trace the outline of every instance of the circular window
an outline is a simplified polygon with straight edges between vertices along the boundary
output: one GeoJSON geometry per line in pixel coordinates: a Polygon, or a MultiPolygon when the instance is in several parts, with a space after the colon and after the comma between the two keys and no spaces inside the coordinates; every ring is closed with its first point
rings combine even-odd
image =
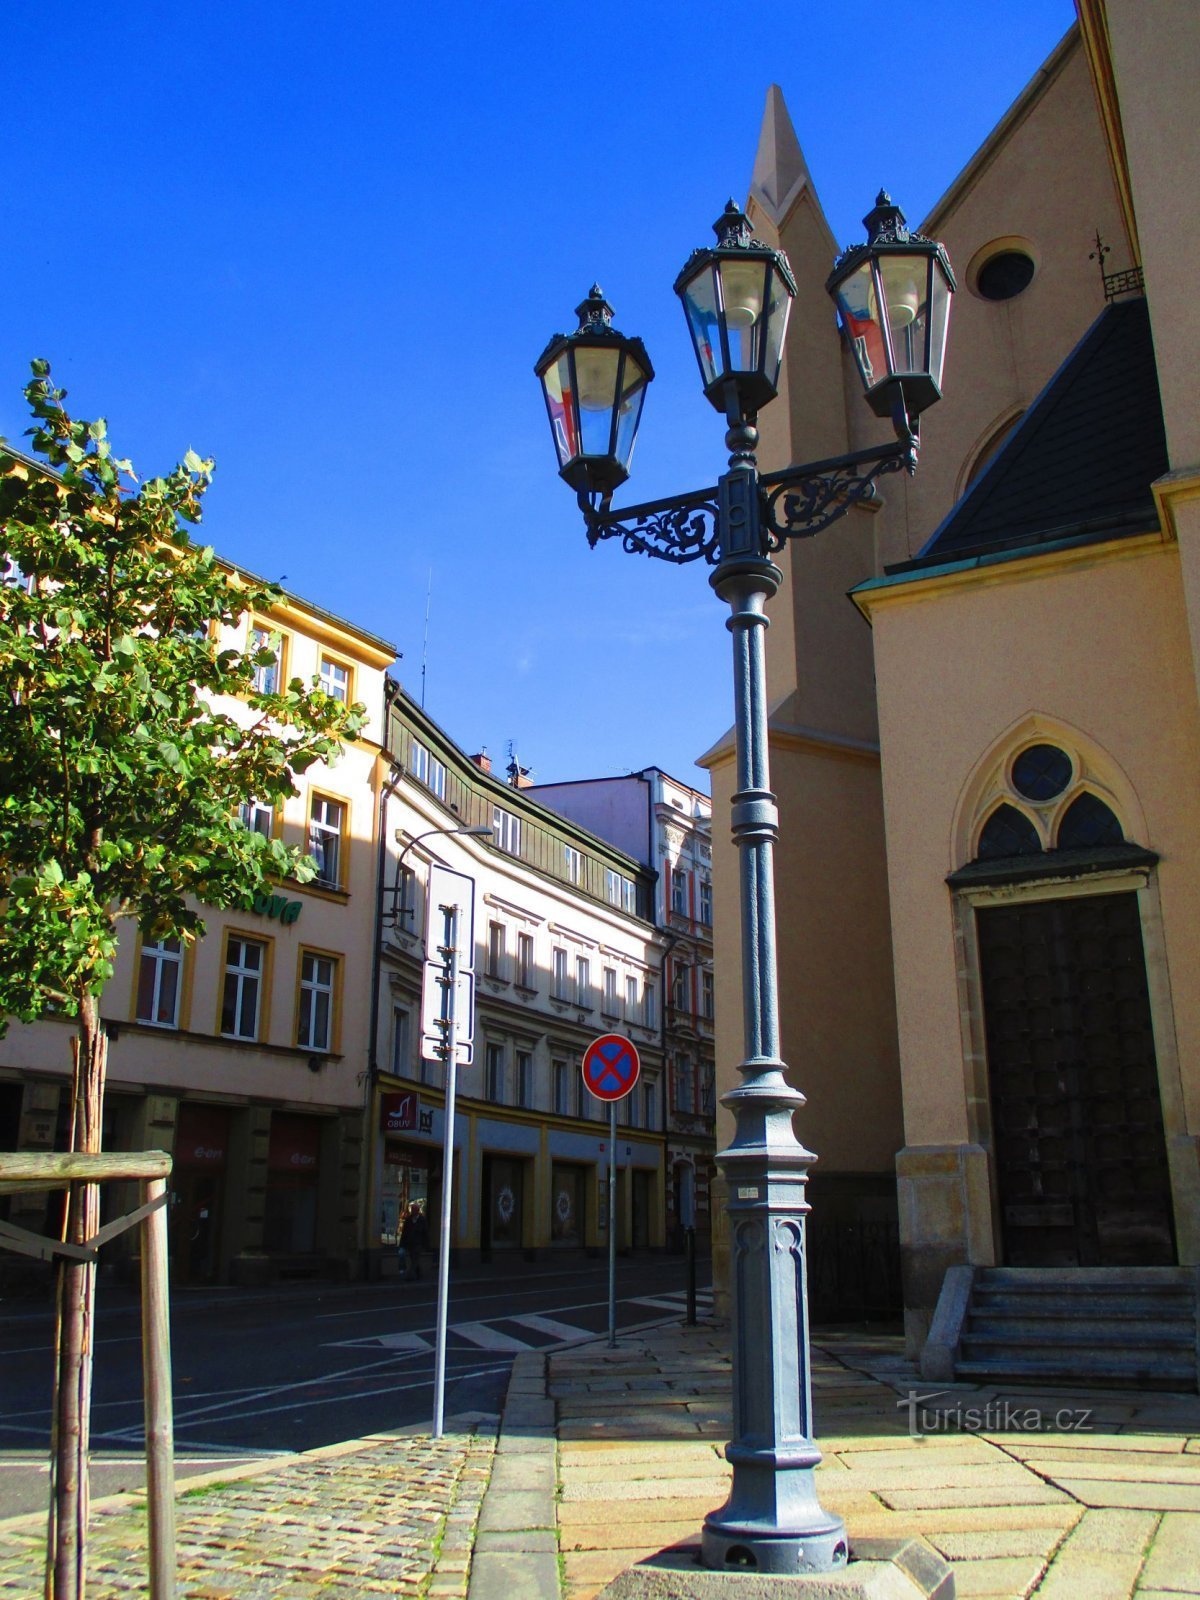
{"type": "Polygon", "coordinates": [[[1036,744],[1025,748],[1014,760],[1012,770],[1012,783],[1017,792],[1026,799],[1035,802],[1051,801],[1065,790],[1072,777],[1072,764],[1069,756],[1060,748],[1047,744],[1036,744]]]}
{"type": "Polygon", "coordinates": [[[1005,249],[994,255],[981,266],[976,276],[975,287],[983,298],[993,301],[1004,301],[1015,297],[1026,289],[1034,276],[1035,268],[1034,261],[1023,251],[1005,249]]]}

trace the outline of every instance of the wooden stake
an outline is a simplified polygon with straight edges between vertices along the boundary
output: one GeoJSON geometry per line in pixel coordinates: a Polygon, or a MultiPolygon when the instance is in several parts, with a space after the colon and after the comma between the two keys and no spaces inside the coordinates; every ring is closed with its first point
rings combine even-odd
{"type": "MultiPolygon", "coordinates": [[[[161,1205],[142,1222],[141,1272],[143,1380],[147,1466],[149,1584],[150,1600],[175,1600],[175,1499],[169,1317],[167,1212],[161,1205]]],[[[145,1204],[166,1194],[166,1181],[156,1177],[142,1183],[142,1199],[145,1204]]]]}

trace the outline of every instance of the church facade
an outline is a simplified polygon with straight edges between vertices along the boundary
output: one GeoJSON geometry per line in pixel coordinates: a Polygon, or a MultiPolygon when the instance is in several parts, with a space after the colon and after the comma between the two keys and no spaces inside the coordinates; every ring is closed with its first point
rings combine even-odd
{"type": "MultiPolygon", "coordinates": [[[[784,823],[777,868],[784,1056],[807,1101],[796,1131],[820,1156],[810,1184],[813,1299],[848,1315],[903,1309],[911,1351],[920,1353],[950,1266],[1088,1268],[1200,1264],[1200,827],[1197,761],[1200,756],[1200,405],[1194,384],[1200,338],[1185,225],[1200,178],[1200,137],[1181,113],[1200,57],[1200,15],[1182,2],[1141,9],[1130,0],[1078,0],[1078,21],[918,229],[945,242],[958,274],[942,402],[924,418],[920,469],[816,539],[791,548],[769,635],[772,776],[784,823]]],[[[758,234],[787,251],[799,286],[780,399],[761,418],[764,470],[864,447],[880,437],[834,327],[823,287],[836,247],[778,89],[771,89],[748,207],[758,234]]],[[[733,850],[715,829],[719,1089],[740,1057],[736,941],[733,850]]],[[[718,817],[734,786],[729,739],[707,753],[718,817]]]]}

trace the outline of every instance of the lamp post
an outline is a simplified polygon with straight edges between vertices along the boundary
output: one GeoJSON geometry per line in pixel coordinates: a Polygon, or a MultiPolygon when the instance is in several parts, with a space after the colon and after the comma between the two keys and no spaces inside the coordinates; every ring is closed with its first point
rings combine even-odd
{"type": "Polygon", "coordinates": [[[737,787],[732,800],[732,835],[739,852],[745,1052],[739,1085],[722,1098],[736,1120],[731,1144],[717,1156],[730,1198],[734,1438],[725,1451],[733,1469],[730,1499],[706,1518],[701,1551],[706,1565],[786,1573],[831,1570],[849,1559],[846,1527],[819,1504],[813,1472],[821,1457],[812,1435],[805,1241],[807,1171],[815,1157],[795,1137],[791,1119],[805,1097],[787,1083],[780,1048],[773,869],[778,813],[769,782],[765,666],[765,607],[783,578],[772,557],[790,538],[810,537],[874,495],[878,476],[916,467],[920,411],[938,399],[953,276],[944,247],[909,231],[902,213],[883,192],[866,218],[867,242],[840,256],[827,283],[871,408],[892,421],[897,442],[768,474],[758,472],[757,412],[776,396],[794,280],[786,256],[754,237],[747,219],[732,199],[714,226],[716,245],[694,251],[676,280],[707,398],[727,420],[728,469],[713,487],[614,511],[612,493],[627,478],[645,391],[654,374],[643,346],[612,328],[612,310],[597,286],[578,309],[579,328],[553,338],[534,368],[543,388],[561,475],[576,491],[591,546],[616,537],[626,550],[674,562],[707,561],[713,590],[729,607],[733,649],[737,787]]]}

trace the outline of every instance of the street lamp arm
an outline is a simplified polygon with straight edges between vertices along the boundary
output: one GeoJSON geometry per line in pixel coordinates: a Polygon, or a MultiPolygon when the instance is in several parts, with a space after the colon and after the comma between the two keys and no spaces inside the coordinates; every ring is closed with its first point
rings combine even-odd
{"type": "Polygon", "coordinates": [[[682,564],[701,559],[713,564],[720,559],[718,528],[718,488],[711,487],[614,511],[606,509],[596,511],[583,492],[577,497],[586,522],[588,542],[591,547],[604,540],[619,539],[624,550],[682,564]]]}
{"type": "MultiPolygon", "coordinates": [[[[825,529],[854,506],[874,499],[877,477],[915,467],[917,440],[911,433],[902,440],[757,476],[759,522],[763,543],[762,555],[781,549],[790,538],[808,538],[825,529]]],[[[722,559],[719,485],[615,510],[581,490],[577,498],[586,523],[589,546],[617,538],[625,551],[683,564],[701,559],[714,566],[722,559]]]]}
{"type": "Polygon", "coordinates": [[[856,505],[871,502],[876,496],[876,478],[903,470],[911,474],[916,464],[916,440],[911,439],[809,464],[793,466],[776,473],[762,475],[759,480],[762,520],[767,547],[771,552],[781,550],[790,538],[809,538],[830,526],[856,505]]]}

